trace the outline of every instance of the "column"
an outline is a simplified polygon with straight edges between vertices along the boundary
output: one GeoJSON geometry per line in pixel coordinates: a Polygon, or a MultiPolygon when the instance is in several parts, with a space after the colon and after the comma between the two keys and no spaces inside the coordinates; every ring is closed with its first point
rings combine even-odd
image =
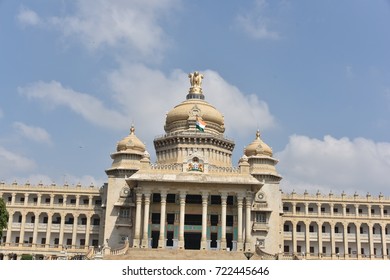
{"type": "Polygon", "coordinates": [[[348,251],[348,225],[349,224],[345,223],[343,225],[343,233],[344,249],[344,258],[347,259],[349,258],[348,251]]]}
{"type": "Polygon", "coordinates": [[[10,242],[11,243],[12,228],[12,224],[14,212],[9,211],[9,214],[8,223],[7,229],[6,242],[8,246],[10,242]]]}
{"type": "Polygon", "coordinates": [[[85,237],[85,243],[87,247],[91,246],[89,245],[90,241],[90,233],[91,219],[91,215],[89,214],[88,213],[87,218],[86,230],[85,237]]]}
{"type": "Polygon", "coordinates": [[[245,251],[252,251],[251,232],[251,207],[252,201],[251,192],[247,192],[246,199],[246,206],[245,204],[246,210],[246,220],[245,227],[246,227],[245,231],[246,235],[245,242],[245,251]]]}
{"type": "Polygon", "coordinates": [[[12,193],[11,204],[13,207],[15,205],[16,193],[12,193]]]}
{"type": "Polygon", "coordinates": [[[26,219],[26,213],[22,212],[21,215],[22,215],[21,226],[20,233],[19,246],[22,246],[24,242],[25,227],[26,219]]]}
{"type": "Polygon", "coordinates": [[[309,203],[305,203],[305,215],[307,216],[309,213],[308,209],[309,207],[309,203]]]}
{"type": "Polygon", "coordinates": [[[27,206],[28,205],[28,201],[29,195],[28,193],[25,193],[24,196],[25,197],[24,202],[24,206],[27,206]]]}
{"type": "Polygon", "coordinates": [[[346,212],[346,204],[342,204],[343,212],[343,217],[346,217],[347,213],[346,212]]]}
{"type": "Polygon", "coordinates": [[[143,231],[143,235],[141,245],[142,248],[149,248],[149,238],[148,234],[149,224],[149,219],[150,201],[150,196],[151,196],[150,192],[146,192],[145,194],[144,192],[144,203],[145,201],[144,208],[144,216],[143,231]]]}
{"type": "Polygon", "coordinates": [[[67,196],[65,193],[63,196],[63,207],[66,207],[67,201],[67,196]]]}
{"type": "Polygon", "coordinates": [[[207,192],[203,192],[202,195],[202,229],[201,246],[201,250],[206,250],[207,248],[207,216],[208,198],[208,194],[207,192]]]}
{"type": "Polygon", "coordinates": [[[296,221],[292,221],[292,253],[295,254],[297,249],[297,238],[296,234],[297,230],[296,232],[297,223],[296,221]]]}
{"type": "Polygon", "coordinates": [[[221,250],[226,250],[227,246],[226,237],[226,219],[227,201],[227,195],[226,193],[222,193],[221,196],[221,225],[221,250]]]}
{"type": "Polygon", "coordinates": [[[243,237],[242,233],[243,229],[242,227],[243,221],[243,212],[242,214],[243,208],[243,196],[242,194],[238,194],[237,197],[237,204],[238,222],[238,227],[237,246],[237,251],[243,251],[243,237]]]}
{"type": "Polygon", "coordinates": [[[296,203],[294,202],[292,202],[292,212],[295,217],[296,214],[296,203]]]}
{"type": "Polygon", "coordinates": [[[166,243],[165,242],[165,229],[166,211],[166,201],[167,193],[164,189],[160,194],[161,198],[161,202],[160,219],[160,230],[158,246],[160,248],[165,248],[166,243]]]}
{"type": "Polygon", "coordinates": [[[48,248],[50,245],[51,231],[52,217],[52,213],[48,212],[50,213],[47,213],[48,217],[47,229],[46,236],[46,243],[45,247],[48,248]]]}
{"type": "Polygon", "coordinates": [[[37,206],[40,207],[41,205],[41,200],[42,194],[38,193],[37,196],[37,206]]]}
{"type": "Polygon", "coordinates": [[[322,222],[318,222],[317,226],[318,228],[318,246],[319,258],[322,258],[322,252],[323,254],[322,247],[322,222]]]}
{"type": "Polygon", "coordinates": [[[330,223],[330,230],[331,252],[331,258],[333,259],[335,256],[335,225],[334,223],[330,223]]]}
{"type": "Polygon", "coordinates": [[[65,219],[65,214],[63,213],[61,213],[60,231],[59,234],[59,246],[63,246],[63,248],[65,244],[64,243],[64,235],[65,219]]]}
{"type": "Polygon", "coordinates": [[[73,225],[72,236],[72,248],[76,248],[75,247],[77,244],[77,227],[78,215],[74,215],[73,225]]]}
{"type": "Polygon", "coordinates": [[[186,194],[185,192],[181,192],[180,195],[180,216],[179,227],[179,231],[178,248],[180,249],[184,249],[184,231],[185,213],[185,204],[186,194]]]}
{"type": "Polygon", "coordinates": [[[382,248],[382,253],[383,259],[387,259],[387,248],[386,237],[386,233],[385,229],[386,225],[387,224],[383,223],[381,225],[381,232],[382,248]]]}
{"type": "Polygon", "coordinates": [[[374,257],[374,250],[373,233],[373,226],[370,222],[368,225],[368,234],[369,242],[370,258],[373,259],[374,257]]]}
{"type": "Polygon", "coordinates": [[[306,259],[309,255],[310,257],[310,229],[309,231],[310,227],[310,222],[306,222],[308,223],[305,223],[305,238],[306,244],[305,242],[306,252],[306,259]]]}
{"type": "Polygon", "coordinates": [[[360,228],[361,224],[359,223],[355,223],[356,231],[356,242],[357,254],[357,258],[360,259],[361,257],[361,251],[360,234],[360,228]]]}
{"type": "Polygon", "coordinates": [[[37,240],[38,230],[39,218],[39,214],[38,212],[34,212],[34,222],[33,237],[33,241],[32,239],[33,246],[35,246],[36,248],[37,240]]]}
{"type": "Polygon", "coordinates": [[[91,195],[89,195],[88,206],[90,208],[92,208],[93,203],[92,205],[93,201],[93,196],[91,195]]]}
{"type": "Polygon", "coordinates": [[[136,208],[135,227],[135,235],[133,241],[133,248],[139,248],[140,244],[140,240],[141,236],[140,237],[141,225],[141,220],[142,202],[142,195],[144,195],[140,192],[137,192],[136,195],[136,208]]]}
{"type": "Polygon", "coordinates": [[[75,207],[78,208],[79,206],[80,199],[80,195],[76,195],[76,203],[75,207]]]}

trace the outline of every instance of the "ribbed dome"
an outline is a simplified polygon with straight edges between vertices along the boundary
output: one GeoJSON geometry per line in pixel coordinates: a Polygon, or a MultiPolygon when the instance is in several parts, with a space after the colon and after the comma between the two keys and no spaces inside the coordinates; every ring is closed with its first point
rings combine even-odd
{"type": "Polygon", "coordinates": [[[167,114],[165,126],[164,126],[166,133],[180,132],[195,128],[195,123],[198,117],[206,123],[205,132],[213,134],[223,134],[225,129],[224,124],[224,117],[216,108],[205,101],[201,85],[201,79],[203,79],[203,75],[198,72],[193,72],[195,73],[189,74],[191,86],[187,95],[186,100],[176,106],[167,114]],[[197,82],[193,80],[193,77],[201,77],[197,82]]]}
{"type": "Polygon", "coordinates": [[[256,133],[256,139],[250,144],[246,147],[244,152],[246,156],[250,156],[265,155],[272,157],[272,149],[265,143],[264,143],[260,137],[260,134],[259,129],[256,133]]]}
{"type": "Polygon", "coordinates": [[[118,142],[117,146],[117,150],[118,152],[123,151],[127,151],[142,155],[145,152],[146,148],[144,144],[139,140],[135,134],[135,129],[133,125],[130,130],[130,134],[120,141],[118,142]]]}

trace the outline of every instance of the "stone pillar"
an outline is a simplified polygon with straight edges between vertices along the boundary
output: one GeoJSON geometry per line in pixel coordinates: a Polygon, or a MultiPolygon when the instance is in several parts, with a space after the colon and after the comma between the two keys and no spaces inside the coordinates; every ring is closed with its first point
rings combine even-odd
{"type": "Polygon", "coordinates": [[[331,252],[331,256],[332,260],[334,258],[336,253],[335,252],[335,227],[334,223],[330,223],[330,230],[331,252]]]}
{"type": "Polygon", "coordinates": [[[47,213],[48,217],[47,229],[46,236],[46,241],[45,248],[49,248],[50,244],[51,231],[52,219],[52,213],[49,212],[47,213]]]}
{"type": "Polygon", "coordinates": [[[243,251],[243,234],[242,236],[243,230],[243,226],[242,228],[243,222],[243,196],[240,194],[238,194],[237,197],[237,204],[238,222],[238,227],[237,246],[237,251],[243,251]]]}
{"type": "Polygon", "coordinates": [[[178,248],[180,249],[184,249],[184,232],[185,214],[185,204],[186,194],[185,192],[181,192],[180,195],[180,212],[179,229],[178,248]]]}
{"type": "Polygon", "coordinates": [[[383,259],[387,259],[387,248],[386,235],[385,226],[386,228],[386,223],[382,223],[381,226],[381,232],[382,248],[382,253],[383,259]]]}
{"type": "Polygon", "coordinates": [[[60,231],[59,234],[59,244],[60,246],[64,245],[64,235],[65,219],[65,214],[63,213],[61,213],[60,231]]]}
{"type": "Polygon", "coordinates": [[[14,212],[9,211],[8,225],[7,228],[6,242],[9,246],[10,241],[11,243],[12,228],[13,218],[14,212]]]}
{"type": "Polygon", "coordinates": [[[297,235],[296,237],[297,230],[296,232],[297,223],[296,221],[292,221],[292,252],[294,255],[297,251],[297,235]]]}
{"type": "Polygon", "coordinates": [[[90,232],[91,220],[91,216],[89,213],[87,216],[86,226],[85,239],[85,243],[87,247],[91,246],[89,245],[90,241],[90,232]]]}
{"type": "Polygon", "coordinates": [[[207,248],[207,216],[208,198],[208,194],[207,192],[203,192],[202,195],[202,229],[201,246],[201,250],[206,250],[207,248]]]}
{"type": "Polygon", "coordinates": [[[226,220],[227,202],[227,195],[226,193],[222,193],[221,196],[221,244],[221,250],[225,250],[227,249],[226,232],[226,220]]]}
{"type": "Polygon", "coordinates": [[[323,253],[322,248],[322,222],[318,222],[317,226],[318,228],[318,246],[319,258],[321,258],[323,253]]]}
{"type": "Polygon", "coordinates": [[[42,196],[39,192],[37,195],[37,206],[40,207],[41,205],[41,198],[42,196]]]}
{"type": "Polygon", "coordinates": [[[80,195],[76,195],[76,202],[75,207],[78,208],[80,203],[80,195]]]}
{"type": "Polygon", "coordinates": [[[309,231],[310,227],[310,222],[306,222],[308,223],[305,223],[305,244],[306,250],[305,254],[307,258],[308,257],[310,256],[310,229],[309,231]]]}
{"type": "Polygon", "coordinates": [[[24,196],[25,197],[24,202],[24,206],[27,206],[28,205],[28,201],[29,195],[28,193],[25,193],[24,196]]]}
{"type": "Polygon", "coordinates": [[[344,223],[343,226],[343,233],[344,249],[344,258],[347,259],[349,258],[348,251],[348,223],[344,223]]]}
{"type": "Polygon", "coordinates": [[[347,213],[346,212],[346,204],[342,204],[343,212],[343,217],[346,217],[347,213]]]}
{"type": "Polygon", "coordinates": [[[374,248],[373,231],[373,226],[370,222],[368,225],[368,232],[369,244],[369,248],[370,258],[373,259],[374,259],[374,248]]]}
{"type": "Polygon", "coordinates": [[[150,198],[151,194],[148,192],[146,193],[144,193],[144,203],[145,201],[144,208],[144,214],[143,233],[141,245],[142,248],[149,248],[149,238],[148,234],[149,224],[149,218],[150,202],[150,198]]]}
{"type": "Polygon", "coordinates": [[[140,240],[141,238],[140,234],[141,228],[141,220],[142,202],[142,194],[141,192],[137,192],[136,195],[136,208],[135,227],[135,235],[133,241],[133,247],[135,248],[139,248],[140,244],[140,240]]]}
{"type": "Polygon", "coordinates": [[[251,209],[252,199],[251,195],[252,195],[249,191],[246,196],[246,206],[245,204],[246,210],[246,222],[245,227],[246,227],[245,231],[246,235],[245,242],[245,251],[252,251],[251,232],[251,209]]]}
{"type": "Polygon", "coordinates": [[[19,246],[22,246],[24,242],[25,227],[26,219],[26,213],[22,212],[21,215],[22,215],[21,224],[20,233],[19,246]]]}
{"type": "Polygon", "coordinates": [[[165,190],[162,190],[160,196],[161,196],[161,200],[160,219],[160,230],[158,246],[160,248],[165,248],[166,243],[165,242],[165,229],[166,211],[166,200],[167,194],[165,190]]]}
{"type": "Polygon", "coordinates": [[[34,213],[34,221],[33,238],[32,243],[33,243],[36,248],[37,240],[38,231],[39,217],[39,213],[35,212],[34,213]]]}
{"type": "Polygon", "coordinates": [[[360,234],[360,228],[361,224],[359,223],[355,223],[356,231],[356,242],[357,254],[357,258],[360,259],[361,257],[361,251],[360,234]]]}
{"type": "Polygon", "coordinates": [[[78,215],[76,215],[75,214],[73,223],[72,238],[72,247],[73,249],[76,245],[77,239],[77,227],[78,215]]]}

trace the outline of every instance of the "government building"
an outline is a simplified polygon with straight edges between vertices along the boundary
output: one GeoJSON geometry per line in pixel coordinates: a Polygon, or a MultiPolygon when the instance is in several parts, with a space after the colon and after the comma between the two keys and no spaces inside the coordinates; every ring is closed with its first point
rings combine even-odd
{"type": "Polygon", "coordinates": [[[143,142],[137,137],[135,127],[131,126],[129,134],[117,143],[115,151],[111,154],[112,164],[105,171],[108,177],[107,182],[102,186],[24,184],[0,182],[0,197],[4,200],[9,216],[8,225],[0,242],[0,259],[19,259],[27,255],[38,259],[246,259],[385,259],[389,259],[390,235],[390,200],[381,195],[377,197],[342,194],[338,196],[331,194],[283,193],[279,185],[282,178],[278,173],[276,167],[278,160],[274,158],[272,150],[262,139],[259,131],[255,132],[253,141],[246,146],[236,167],[231,163],[235,142],[224,137],[225,128],[223,114],[206,101],[202,86],[203,75],[198,72],[189,74],[190,88],[183,96],[184,100],[167,113],[164,128],[165,134],[154,139],[156,160],[153,164],[143,142]]]}

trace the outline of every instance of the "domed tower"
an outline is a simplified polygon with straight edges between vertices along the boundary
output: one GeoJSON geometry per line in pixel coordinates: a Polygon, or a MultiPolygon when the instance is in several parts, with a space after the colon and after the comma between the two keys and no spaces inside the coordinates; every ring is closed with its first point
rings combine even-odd
{"type": "Polygon", "coordinates": [[[231,167],[232,152],[234,148],[234,142],[225,138],[223,134],[225,130],[224,123],[224,117],[217,109],[206,101],[201,87],[203,75],[198,72],[189,74],[191,86],[185,100],[173,108],[166,116],[166,120],[164,128],[166,133],[164,136],[156,138],[154,142],[157,158],[157,163],[164,164],[173,164],[177,163],[182,164],[190,157],[196,155],[202,157],[206,164],[222,167],[231,167]]]}
{"type": "Polygon", "coordinates": [[[131,230],[133,227],[133,222],[135,210],[134,193],[126,182],[126,179],[135,173],[141,168],[142,160],[148,156],[145,146],[138,138],[135,134],[135,129],[132,124],[129,134],[117,143],[116,152],[110,155],[113,160],[111,167],[105,171],[108,176],[108,183],[103,189],[103,196],[105,199],[102,206],[104,210],[107,204],[105,215],[105,228],[104,233],[105,239],[109,239],[109,246],[120,244],[131,237],[131,230]]]}
{"type": "Polygon", "coordinates": [[[259,180],[262,181],[278,183],[281,179],[281,176],[277,172],[275,167],[278,161],[272,157],[273,155],[272,149],[261,139],[259,130],[257,130],[256,135],[256,139],[250,144],[245,148],[244,153],[247,158],[248,156],[248,162],[250,166],[250,173],[259,180]]]}

